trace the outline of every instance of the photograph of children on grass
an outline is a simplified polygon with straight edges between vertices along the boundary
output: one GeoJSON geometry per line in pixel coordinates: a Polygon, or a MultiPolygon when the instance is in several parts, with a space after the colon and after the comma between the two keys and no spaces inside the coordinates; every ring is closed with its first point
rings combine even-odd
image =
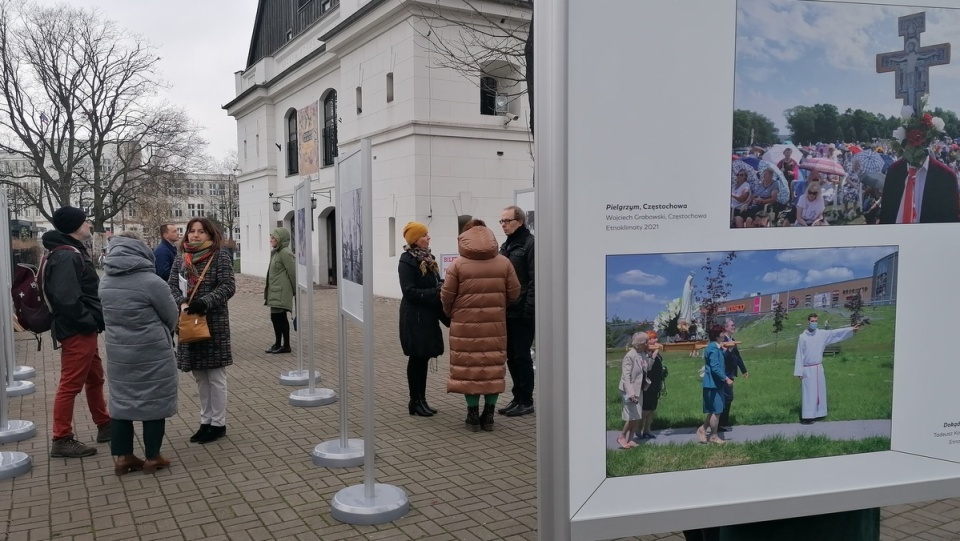
{"type": "Polygon", "coordinates": [[[801,459],[890,450],[898,254],[897,246],[800,249],[629,255],[611,255],[606,258],[606,413],[607,476],[612,477],[801,459]]]}

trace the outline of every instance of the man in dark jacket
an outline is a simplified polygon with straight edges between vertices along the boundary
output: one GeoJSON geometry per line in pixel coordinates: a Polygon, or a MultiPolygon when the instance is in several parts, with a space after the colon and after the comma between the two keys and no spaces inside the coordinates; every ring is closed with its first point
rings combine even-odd
{"type": "Polygon", "coordinates": [[[513,383],[513,400],[504,408],[497,412],[509,416],[520,416],[533,413],[534,368],[531,352],[535,331],[534,236],[526,226],[526,215],[523,210],[516,206],[511,206],[504,209],[499,222],[508,238],[500,248],[500,253],[508,258],[513,265],[521,286],[520,298],[507,309],[507,364],[513,383]]]}
{"type": "Polygon", "coordinates": [[[98,428],[97,443],[110,441],[110,418],[104,398],[104,368],[98,353],[98,334],[105,329],[100,299],[98,295],[99,279],[93,262],[84,243],[92,239],[91,226],[82,210],[72,207],[62,207],[53,214],[51,221],[56,230],[44,233],[42,241],[49,254],[43,272],[43,292],[52,309],[54,319],[51,331],[56,342],[61,344],[61,375],[55,398],[53,414],[53,442],[50,457],[76,458],[94,455],[98,450],[76,440],[72,428],[73,412],[76,395],[85,388],[91,415],[98,428]]]}
{"type": "Polygon", "coordinates": [[[177,253],[176,243],[179,241],[179,230],[172,224],[163,224],[160,228],[161,239],[157,246],[154,250],[156,263],[156,274],[166,281],[169,279],[170,272],[177,253]]]}

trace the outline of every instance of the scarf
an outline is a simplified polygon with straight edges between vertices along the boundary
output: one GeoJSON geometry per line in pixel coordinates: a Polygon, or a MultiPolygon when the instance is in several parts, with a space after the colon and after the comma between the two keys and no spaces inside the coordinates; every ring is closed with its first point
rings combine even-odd
{"type": "Polygon", "coordinates": [[[189,242],[183,244],[184,248],[183,268],[191,291],[195,288],[199,280],[199,277],[206,262],[215,252],[212,241],[206,241],[204,242],[193,243],[189,242]]]}
{"type": "Polygon", "coordinates": [[[429,248],[425,250],[416,246],[408,246],[406,249],[415,259],[418,263],[422,275],[426,275],[428,271],[439,275],[439,267],[435,257],[432,253],[429,248]]]}

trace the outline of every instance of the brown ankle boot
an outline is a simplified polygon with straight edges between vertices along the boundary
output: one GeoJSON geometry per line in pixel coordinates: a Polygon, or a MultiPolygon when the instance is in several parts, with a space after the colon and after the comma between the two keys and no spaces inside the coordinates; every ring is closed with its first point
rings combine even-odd
{"type": "Polygon", "coordinates": [[[154,459],[149,458],[144,461],[143,466],[143,472],[153,474],[159,469],[164,469],[169,467],[171,463],[170,460],[165,458],[161,455],[157,455],[154,459]]]}
{"type": "Polygon", "coordinates": [[[139,471],[143,469],[145,461],[131,454],[116,457],[115,462],[115,473],[117,476],[121,476],[132,471],[139,471]]]}

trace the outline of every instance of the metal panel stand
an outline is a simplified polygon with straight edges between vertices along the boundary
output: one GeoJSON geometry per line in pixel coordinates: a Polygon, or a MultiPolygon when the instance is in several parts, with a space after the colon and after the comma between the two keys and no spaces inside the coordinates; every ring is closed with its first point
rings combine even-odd
{"type": "MultiPolygon", "coordinates": [[[[28,439],[36,435],[36,428],[32,422],[20,420],[9,420],[7,392],[10,387],[24,388],[24,383],[28,383],[32,393],[34,389],[32,382],[14,382],[12,378],[12,368],[16,366],[14,360],[15,350],[14,346],[13,313],[12,303],[8,296],[5,302],[0,302],[0,343],[4,360],[0,365],[0,444],[12,443],[28,439]]],[[[6,192],[0,191],[0,256],[0,290],[7,292],[11,290],[12,282],[12,268],[10,254],[10,238],[6,192]]],[[[10,479],[30,471],[32,467],[32,459],[25,452],[0,452],[0,480],[10,479]]]]}
{"type": "MultiPolygon", "coordinates": [[[[375,419],[374,402],[376,398],[374,382],[373,337],[374,322],[373,297],[372,174],[371,143],[370,139],[362,139],[360,152],[347,157],[343,161],[360,159],[359,178],[356,178],[356,166],[349,169],[354,175],[341,175],[341,163],[338,163],[336,179],[338,208],[343,209],[343,193],[361,188],[360,216],[349,217],[347,212],[340,210],[341,226],[338,230],[338,245],[343,246],[343,220],[348,219],[359,221],[361,239],[360,260],[362,269],[362,315],[344,309],[345,289],[348,284],[346,279],[338,290],[340,294],[340,321],[341,385],[345,385],[347,373],[346,346],[346,316],[363,325],[364,370],[364,483],[341,489],[331,501],[331,515],[338,521],[359,525],[371,525],[395,521],[405,516],[409,511],[409,501],[405,491],[396,486],[375,482],[375,441],[374,437],[375,419]]],[[[341,426],[345,428],[347,415],[346,400],[346,387],[342,387],[344,400],[341,410],[341,426]]],[[[338,258],[342,277],[343,258],[338,258]]],[[[346,443],[344,430],[342,434],[342,441],[346,443]]]]}
{"type": "Polygon", "coordinates": [[[25,380],[34,378],[36,375],[36,371],[34,368],[25,366],[15,366],[13,374],[13,379],[17,381],[25,380]]]}
{"type": "Polygon", "coordinates": [[[7,396],[11,397],[26,396],[34,393],[36,389],[34,383],[30,381],[13,381],[8,385],[6,387],[6,392],[7,396]]]}
{"type": "MultiPolygon", "coordinates": [[[[296,313],[300,325],[297,333],[298,353],[298,362],[300,370],[286,373],[289,383],[284,381],[284,374],[280,379],[281,385],[295,385],[291,382],[298,379],[299,385],[308,384],[307,388],[293,391],[289,396],[289,405],[299,407],[315,407],[327,405],[338,401],[337,393],[330,389],[317,387],[316,383],[321,379],[315,368],[316,360],[316,350],[314,341],[315,327],[315,317],[313,279],[314,279],[312,225],[303,225],[301,233],[304,253],[307,263],[303,283],[298,276],[297,283],[297,296],[296,313]],[[304,370],[304,346],[306,346],[307,363],[304,370]]],[[[304,221],[309,216],[312,223],[312,211],[310,181],[306,179],[297,187],[294,198],[294,205],[298,212],[302,212],[304,221]]]]}
{"type": "MultiPolygon", "coordinates": [[[[348,434],[348,398],[347,385],[348,381],[347,370],[348,363],[346,356],[346,319],[341,311],[338,320],[338,346],[341,400],[340,405],[340,437],[335,440],[326,441],[316,446],[312,454],[312,460],[315,465],[330,468],[355,467],[363,465],[364,461],[364,439],[349,439],[348,434]]],[[[343,292],[338,291],[338,295],[343,292]]]]}

